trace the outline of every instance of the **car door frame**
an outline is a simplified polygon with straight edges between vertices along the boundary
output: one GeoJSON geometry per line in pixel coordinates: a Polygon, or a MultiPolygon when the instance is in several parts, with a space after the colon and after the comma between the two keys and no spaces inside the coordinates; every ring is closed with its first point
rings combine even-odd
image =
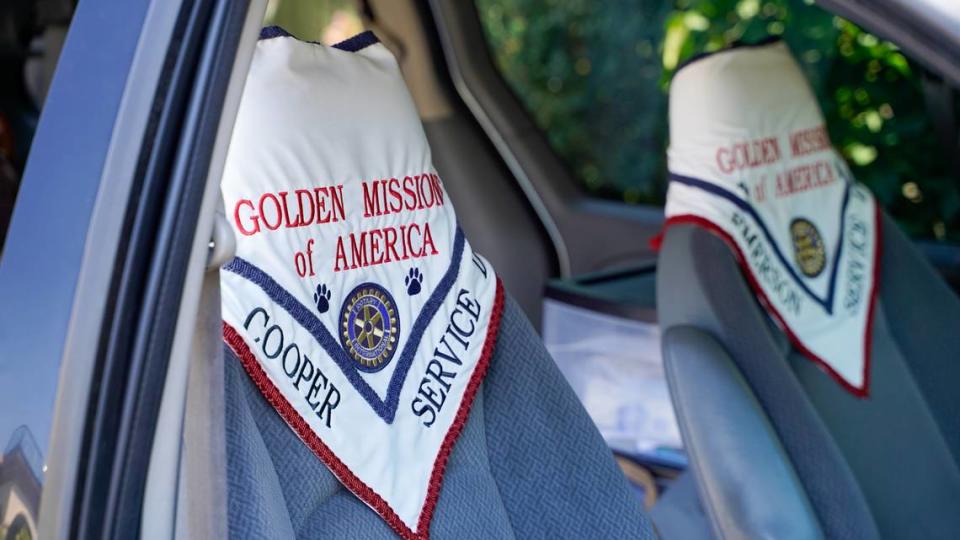
{"type": "Polygon", "coordinates": [[[246,0],[92,0],[77,7],[34,141],[0,265],[0,291],[8,308],[1,316],[3,344],[13,357],[30,358],[41,372],[35,409],[50,422],[39,528],[41,538],[139,536],[145,486],[164,387],[190,261],[210,240],[212,213],[200,210],[210,206],[209,171],[218,167],[211,160],[219,138],[219,158],[225,154],[221,115],[250,1],[246,0]]]}

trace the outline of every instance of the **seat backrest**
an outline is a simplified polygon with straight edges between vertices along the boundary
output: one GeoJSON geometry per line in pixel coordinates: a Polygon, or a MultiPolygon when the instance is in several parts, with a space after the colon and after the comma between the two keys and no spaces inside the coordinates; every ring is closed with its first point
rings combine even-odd
{"type": "MultiPolygon", "coordinates": [[[[712,389],[683,365],[690,361],[690,337],[671,329],[694,328],[717,342],[719,349],[696,362],[730,363],[746,382],[740,390],[758,403],[753,414],[770,423],[777,442],[764,451],[781,450],[804,490],[827,538],[887,537],[956,537],[960,532],[960,514],[956,510],[960,495],[960,449],[956,419],[960,400],[960,368],[954,360],[960,343],[960,302],[891,220],[884,216],[880,220],[881,235],[878,296],[870,342],[869,395],[862,398],[851,394],[818,366],[799,353],[757,299],[729,245],[717,235],[691,223],[668,227],[661,248],[658,276],[658,312],[665,336],[664,351],[673,396],[680,410],[699,396],[690,390],[695,384],[700,396],[712,389]]],[[[721,469],[732,464],[709,445],[715,438],[696,435],[712,428],[680,414],[686,445],[707,445],[691,449],[695,469],[721,469]]],[[[710,496],[710,487],[700,483],[707,507],[733,504],[710,496]]],[[[742,515],[769,515],[755,508],[742,515]]],[[[724,128],[736,134],[739,126],[727,124],[724,128]]],[[[702,470],[699,478],[719,478],[702,470]]],[[[730,88],[711,88],[720,95],[730,88]]],[[[726,481],[736,482],[736,475],[726,475],[726,481]]],[[[726,50],[717,55],[738,54],[726,50]]],[[[748,491],[756,486],[742,485],[748,491]]]]}
{"type": "Polygon", "coordinates": [[[231,536],[328,538],[529,537],[611,535],[651,536],[650,526],[603,441],[515,303],[505,295],[492,267],[471,249],[458,225],[394,60],[370,32],[331,47],[299,41],[275,27],[263,31],[247,81],[224,174],[224,201],[238,234],[238,257],[222,270],[229,527],[231,536]]]}
{"type": "MultiPolygon", "coordinates": [[[[591,421],[516,303],[507,299],[498,344],[480,393],[476,396],[471,413],[451,455],[429,534],[437,538],[654,538],[652,526],[591,421]]],[[[395,536],[388,526],[337,480],[266,401],[230,350],[225,348],[228,500],[230,538],[389,538],[395,536]]]]}

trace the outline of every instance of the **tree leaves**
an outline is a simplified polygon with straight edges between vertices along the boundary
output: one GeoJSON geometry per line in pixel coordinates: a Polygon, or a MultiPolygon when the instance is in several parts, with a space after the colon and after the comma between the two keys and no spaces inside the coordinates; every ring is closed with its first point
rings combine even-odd
{"type": "Polygon", "coordinates": [[[891,215],[913,236],[960,242],[960,186],[948,173],[948,156],[935,138],[917,71],[895,46],[804,0],[645,0],[637,2],[598,2],[583,0],[475,0],[495,61],[509,84],[547,136],[552,147],[591,194],[632,203],[662,204],[665,193],[665,153],[667,141],[666,92],[676,66],[697,53],[714,51],[740,40],[750,42],[781,34],[802,65],[821,102],[833,142],[847,158],[856,177],[872,189],[891,215]],[[921,196],[905,197],[903,186],[913,183],[921,196]]]}

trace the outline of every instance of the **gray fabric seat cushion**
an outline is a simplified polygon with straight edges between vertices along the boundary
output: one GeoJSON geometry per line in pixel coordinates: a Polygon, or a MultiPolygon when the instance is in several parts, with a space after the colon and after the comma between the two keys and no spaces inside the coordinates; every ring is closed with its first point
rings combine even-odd
{"type": "Polygon", "coordinates": [[[810,498],[828,538],[858,538],[877,530],[882,537],[960,538],[960,477],[958,443],[960,364],[956,361],[960,347],[960,302],[892,222],[884,216],[880,292],[872,340],[871,396],[863,401],[849,394],[806,358],[793,351],[782,332],[771,323],[744,280],[729,248],[712,233],[686,224],[668,229],[661,251],[658,291],[659,317],[664,330],[675,325],[691,325],[709,332],[727,349],[770,418],[810,498]]]}
{"type": "MultiPolygon", "coordinates": [[[[652,527],[598,432],[515,303],[508,299],[490,369],[473,405],[468,422],[451,455],[431,529],[431,538],[653,538],[652,527]]],[[[299,440],[257,390],[229,349],[225,347],[229,530],[231,538],[394,538],[394,532],[371,510],[338,483],[316,456],[299,440]]]]}
{"type": "Polygon", "coordinates": [[[710,524],[698,496],[695,480],[689,470],[673,480],[665,492],[650,511],[650,515],[661,538],[667,539],[698,540],[710,540],[714,538],[710,528],[710,524]]]}

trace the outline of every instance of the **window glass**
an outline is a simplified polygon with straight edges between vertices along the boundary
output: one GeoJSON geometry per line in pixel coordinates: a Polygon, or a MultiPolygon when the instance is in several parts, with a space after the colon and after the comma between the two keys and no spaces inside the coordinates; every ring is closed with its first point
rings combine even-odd
{"type": "Polygon", "coordinates": [[[931,118],[944,112],[929,109],[924,97],[923,74],[897,47],[812,4],[812,0],[645,0],[627,3],[581,0],[475,0],[496,65],[556,151],[588,193],[629,203],[663,204],[666,189],[665,152],[667,141],[667,92],[671,76],[682,62],[698,53],[718,50],[737,41],[755,42],[772,35],[782,37],[800,61],[822,105],[832,140],[848,161],[856,177],[871,188],[885,208],[913,237],[960,242],[960,186],[950,172],[947,148],[937,137],[931,118]]]}
{"type": "MultiPolygon", "coordinates": [[[[74,0],[4,0],[0,5],[0,129],[0,254],[1,258],[10,220],[41,109],[45,99],[73,12],[74,0]]],[[[35,392],[38,380],[30,380],[29,392],[10,397],[7,387],[0,392],[0,456],[0,538],[22,540],[37,538],[37,518],[46,468],[43,451],[47,446],[52,400],[42,392],[35,392]]],[[[12,365],[9,358],[0,353],[0,387],[24,381],[16,376],[25,372],[23,366],[12,365]]],[[[31,358],[29,364],[33,370],[40,370],[43,360],[31,358]]]]}
{"type": "Polygon", "coordinates": [[[66,34],[73,8],[72,0],[6,0],[0,4],[0,98],[0,252],[1,256],[9,222],[39,116],[66,34]]]}

